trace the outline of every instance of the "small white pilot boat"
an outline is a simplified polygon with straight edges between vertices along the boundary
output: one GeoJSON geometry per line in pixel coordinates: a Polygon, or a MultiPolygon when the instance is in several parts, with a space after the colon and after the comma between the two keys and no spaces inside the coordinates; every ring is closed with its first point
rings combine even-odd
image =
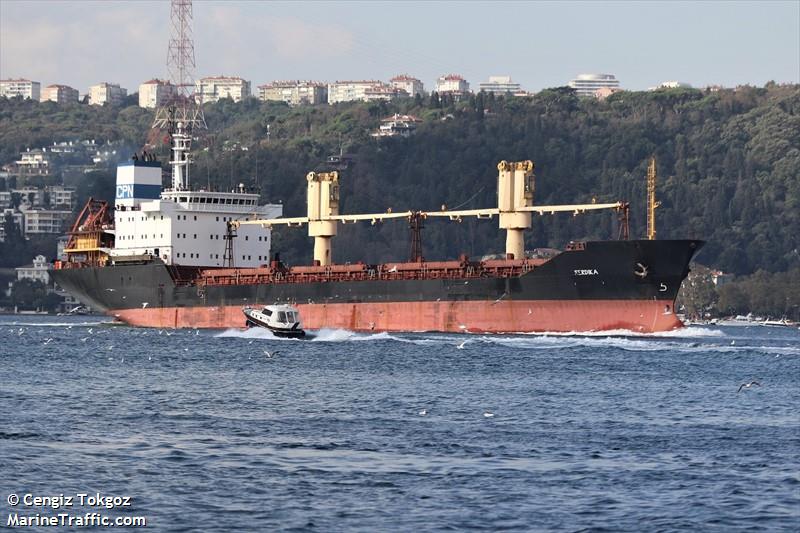
{"type": "Polygon", "coordinates": [[[249,307],[246,307],[242,310],[246,318],[246,327],[261,327],[269,329],[275,336],[279,337],[300,338],[305,337],[305,332],[302,328],[299,311],[296,307],[285,304],[266,305],[260,310],[249,307]]]}

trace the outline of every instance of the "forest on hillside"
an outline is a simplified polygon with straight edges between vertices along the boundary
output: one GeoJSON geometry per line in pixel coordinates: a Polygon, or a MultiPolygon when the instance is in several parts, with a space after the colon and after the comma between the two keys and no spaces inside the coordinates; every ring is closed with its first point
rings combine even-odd
{"type": "MultiPolygon", "coordinates": [[[[386,210],[495,207],[497,162],[531,159],[536,163],[536,204],[584,203],[622,200],[631,202],[631,236],[642,237],[645,231],[645,175],[649,156],[656,156],[658,167],[658,238],[699,238],[708,241],[696,261],[737,275],[786,272],[800,265],[800,86],[767,84],[764,88],[741,87],[713,92],[685,89],[616,93],[605,100],[579,99],[568,87],[544,90],[532,97],[496,97],[479,93],[459,102],[432,96],[392,102],[340,104],[291,108],[281,103],[224,100],[204,107],[209,130],[199,135],[191,179],[195,186],[228,188],[241,182],[259,187],[264,201],[283,203],[286,217],[305,214],[305,175],[310,170],[325,170],[327,157],[342,152],[353,160],[341,173],[341,212],[382,212],[386,210]],[[411,114],[423,119],[413,137],[375,139],[369,135],[392,113],[411,114]]],[[[98,107],[0,99],[0,165],[13,161],[22,150],[72,138],[123,140],[137,147],[162,138],[148,133],[153,112],[132,105],[98,107]]],[[[461,224],[427,220],[423,235],[424,256],[431,259],[502,252],[505,240],[495,220],[466,220],[461,224]]],[[[334,261],[405,259],[409,252],[409,230],[404,222],[389,222],[375,227],[366,224],[342,225],[334,242],[334,261]]],[[[617,238],[617,214],[601,212],[574,217],[565,214],[536,217],[525,247],[562,247],[571,240],[617,238]]],[[[275,229],[274,247],[289,263],[309,262],[313,245],[303,229],[275,229]]],[[[89,195],[109,198],[114,192],[112,171],[91,176],[91,183],[81,184],[79,204],[89,195]]],[[[167,160],[166,145],[154,150],[167,160]]]]}

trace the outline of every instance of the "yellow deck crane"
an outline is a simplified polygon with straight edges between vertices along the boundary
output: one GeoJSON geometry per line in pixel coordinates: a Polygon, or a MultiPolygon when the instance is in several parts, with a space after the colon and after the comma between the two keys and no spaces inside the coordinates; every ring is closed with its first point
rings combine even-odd
{"type": "Polygon", "coordinates": [[[321,173],[311,172],[307,174],[307,187],[308,211],[306,217],[240,220],[231,222],[231,226],[234,230],[241,225],[260,225],[266,229],[275,225],[298,226],[308,224],[309,236],[314,237],[314,260],[317,265],[326,266],[331,264],[331,240],[337,233],[337,223],[353,223],[359,221],[370,221],[373,225],[384,220],[416,217],[446,217],[453,221],[461,221],[465,216],[489,219],[498,214],[501,229],[507,230],[506,249],[507,258],[524,259],[524,230],[531,228],[531,213],[537,213],[541,215],[569,212],[576,216],[587,211],[607,209],[622,210],[628,208],[624,202],[533,206],[534,180],[533,174],[534,164],[530,160],[521,162],[511,162],[501,161],[498,165],[498,208],[463,210],[417,211],[392,212],[364,214],[339,215],[339,176],[337,172],[321,173]]]}

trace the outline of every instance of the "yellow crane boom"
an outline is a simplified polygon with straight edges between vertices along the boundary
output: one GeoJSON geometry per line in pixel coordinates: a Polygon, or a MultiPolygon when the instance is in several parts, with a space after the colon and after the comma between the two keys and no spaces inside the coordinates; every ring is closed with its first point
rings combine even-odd
{"type": "Polygon", "coordinates": [[[241,220],[230,223],[234,229],[241,225],[260,225],[267,228],[276,225],[296,226],[309,225],[309,235],[315,238],[314,259],[321,265],[329,265],[331,260],[331,238],[337,234],[337,223],[354,223],[360,221],[370,221],[373,225],[381,221],[402,218],[411,219],[412,216],[449,218],[454,221],[460,221],[465,217],[473,217],[488,219],[499,215],[501,229],[507,231],[506,253],[509,257],[524,258],[524,241],[523,230],[531,228],[531,213],[542,215],[569,212],[576,216],[587,211],[610,209],[621,210],[627,205],[621,202],[598,204],[533,205],[534,182],[532,173],[534,166],[533,161],[511,162],[502,161],[498,165],[498,208],[492,208],[449,211],[445,209],[438,211],[411,211],[341,215],[338,211],[339,197],[338,172],[307,174],[308,188],[308,215],[304,217],[241,220]]]}

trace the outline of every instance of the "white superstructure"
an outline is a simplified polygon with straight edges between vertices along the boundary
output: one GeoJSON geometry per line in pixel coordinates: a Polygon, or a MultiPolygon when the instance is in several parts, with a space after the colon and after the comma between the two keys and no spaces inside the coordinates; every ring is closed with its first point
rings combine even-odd
{"type": "MultiPolygon", "coordinates": [[[[139,161],[122,163],[117,169],[117,189],[114,221],[115,247],[110,251],[111,259],[134,256],[151,256],[160,258],[165,264],[199,266],[226,266],[226,248],[227,222],[252,218],[274,218],[282,215],[282,206],[272,204],[258,205],[259,194],[245,190],[243,185],[230,192],[199,190],[161,189],[161,165],[156,161],[139,161]]],[[[241,226],[233,240],[233,266],[238,267],[254,267],[269,262],[271,240],[271,230],[255,226],[241,226]]]]}

